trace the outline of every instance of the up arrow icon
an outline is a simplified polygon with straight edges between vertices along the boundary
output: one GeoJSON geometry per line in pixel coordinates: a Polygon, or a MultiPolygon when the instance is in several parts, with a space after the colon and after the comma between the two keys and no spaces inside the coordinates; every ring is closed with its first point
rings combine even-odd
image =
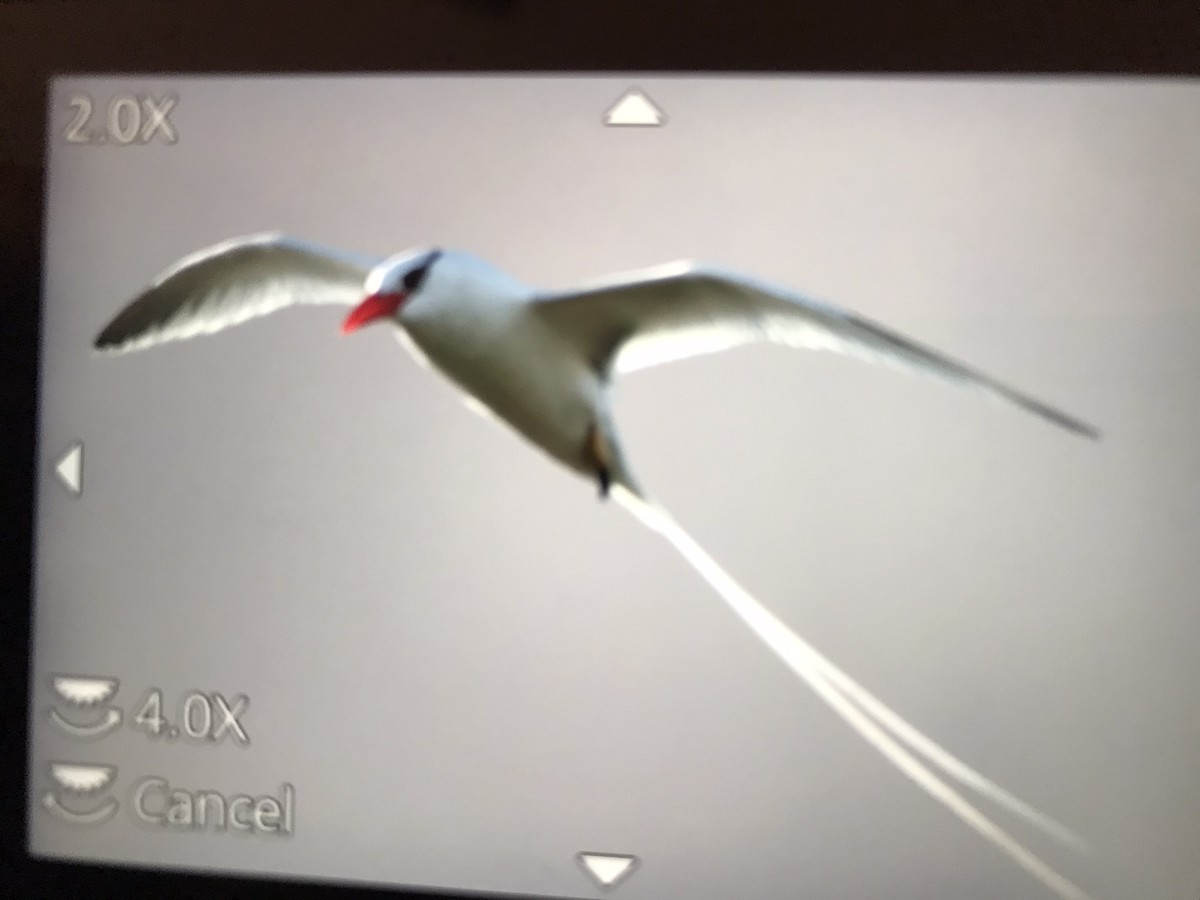
{"type": "Polygon", "coordinates": [[[631,126],[654,127],[663,125],[666,121],[666,115],[647,95],[636,87],[627,91],[606,113],[604,121],[607,126],[631,126]]]}

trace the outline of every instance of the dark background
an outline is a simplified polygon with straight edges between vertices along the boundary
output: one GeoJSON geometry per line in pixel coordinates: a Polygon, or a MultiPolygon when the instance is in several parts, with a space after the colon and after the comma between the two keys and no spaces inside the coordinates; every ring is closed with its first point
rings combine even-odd
{"type": "Polygon", "coordinates": [[[209,877],[156,874],[36,862],[24,856],[26,702],[28,686],[29,596],[45,84],[51,75],[63,72],[217,72],[553,70],[911,72],[1200,74],[1200,5],[1191,0],[1008,0],[970,5],[946,0],[909,0],[902,4],[807,0],[789,2],[634,0],[96,0],[0,0],[0,403],[0,758],[0,886],[8,896],[171,896],[190,897],[346,895],[374,892],[276,885],[209,877]]]}

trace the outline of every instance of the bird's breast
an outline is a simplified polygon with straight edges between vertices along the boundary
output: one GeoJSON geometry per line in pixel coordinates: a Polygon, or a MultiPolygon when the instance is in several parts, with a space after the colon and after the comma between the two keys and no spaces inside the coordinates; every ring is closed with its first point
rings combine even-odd
{"type": "Polygon", "coordinates": [[[403,322],[410,337],[435,368],[498,417],[550,455],[577,471],[586,465],[582,450],[587,432],[595,418],[603,393],[599,378],[582,355],[523,306],[515,305],[503,308],[443,310],[440,315],[415,316],[403,322]]]}

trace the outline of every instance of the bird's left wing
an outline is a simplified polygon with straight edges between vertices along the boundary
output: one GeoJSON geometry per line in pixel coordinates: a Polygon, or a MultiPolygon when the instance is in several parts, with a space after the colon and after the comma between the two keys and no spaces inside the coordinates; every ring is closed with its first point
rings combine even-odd
{"type": "Polygon", "coordinates": [[[620,373],[755,342],[768,342],[808,349],[836,351],[875,363],[930,376],[1001,399],[1071,431],[1095,438],[1099,434],[1092,426],[871,321],[766,282],[724,270],[687,263],[677,263],[623,275],[565,292],[543,294],[533,308],[543,321],[575,345],[599,371],[620,373]]]}
{"type": "Polygon", "coordinates": [[[362,299],[364,281],[378,259],[309,243],[281,234],[261,234],[236,238],[212,246],[184,258],[166,270],[103,329],[95,340],[96,349],[107,352],[126,352],[161,343],[215,332],[296,304],[331,304],[352,305],[362,299]]]}

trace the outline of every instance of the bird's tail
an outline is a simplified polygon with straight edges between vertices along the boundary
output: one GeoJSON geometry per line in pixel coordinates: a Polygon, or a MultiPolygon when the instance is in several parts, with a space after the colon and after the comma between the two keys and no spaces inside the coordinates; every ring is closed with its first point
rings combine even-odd
{"type": "Polygon", "coordinates": [[[613,497],[649,528],[663,536],[775,654],[864,739],[901,772],[1063,900],[1090,900],[1089,895],[1058,873],[990,819],[926,763],[940,768],[947,776],[1079,851],[1087,849],[1083,841],[1062,825],[1020,800],[962,762],[900,717],[789,628],[744,589],[657,503],[619,483],[613,489],[613,497]]]}

